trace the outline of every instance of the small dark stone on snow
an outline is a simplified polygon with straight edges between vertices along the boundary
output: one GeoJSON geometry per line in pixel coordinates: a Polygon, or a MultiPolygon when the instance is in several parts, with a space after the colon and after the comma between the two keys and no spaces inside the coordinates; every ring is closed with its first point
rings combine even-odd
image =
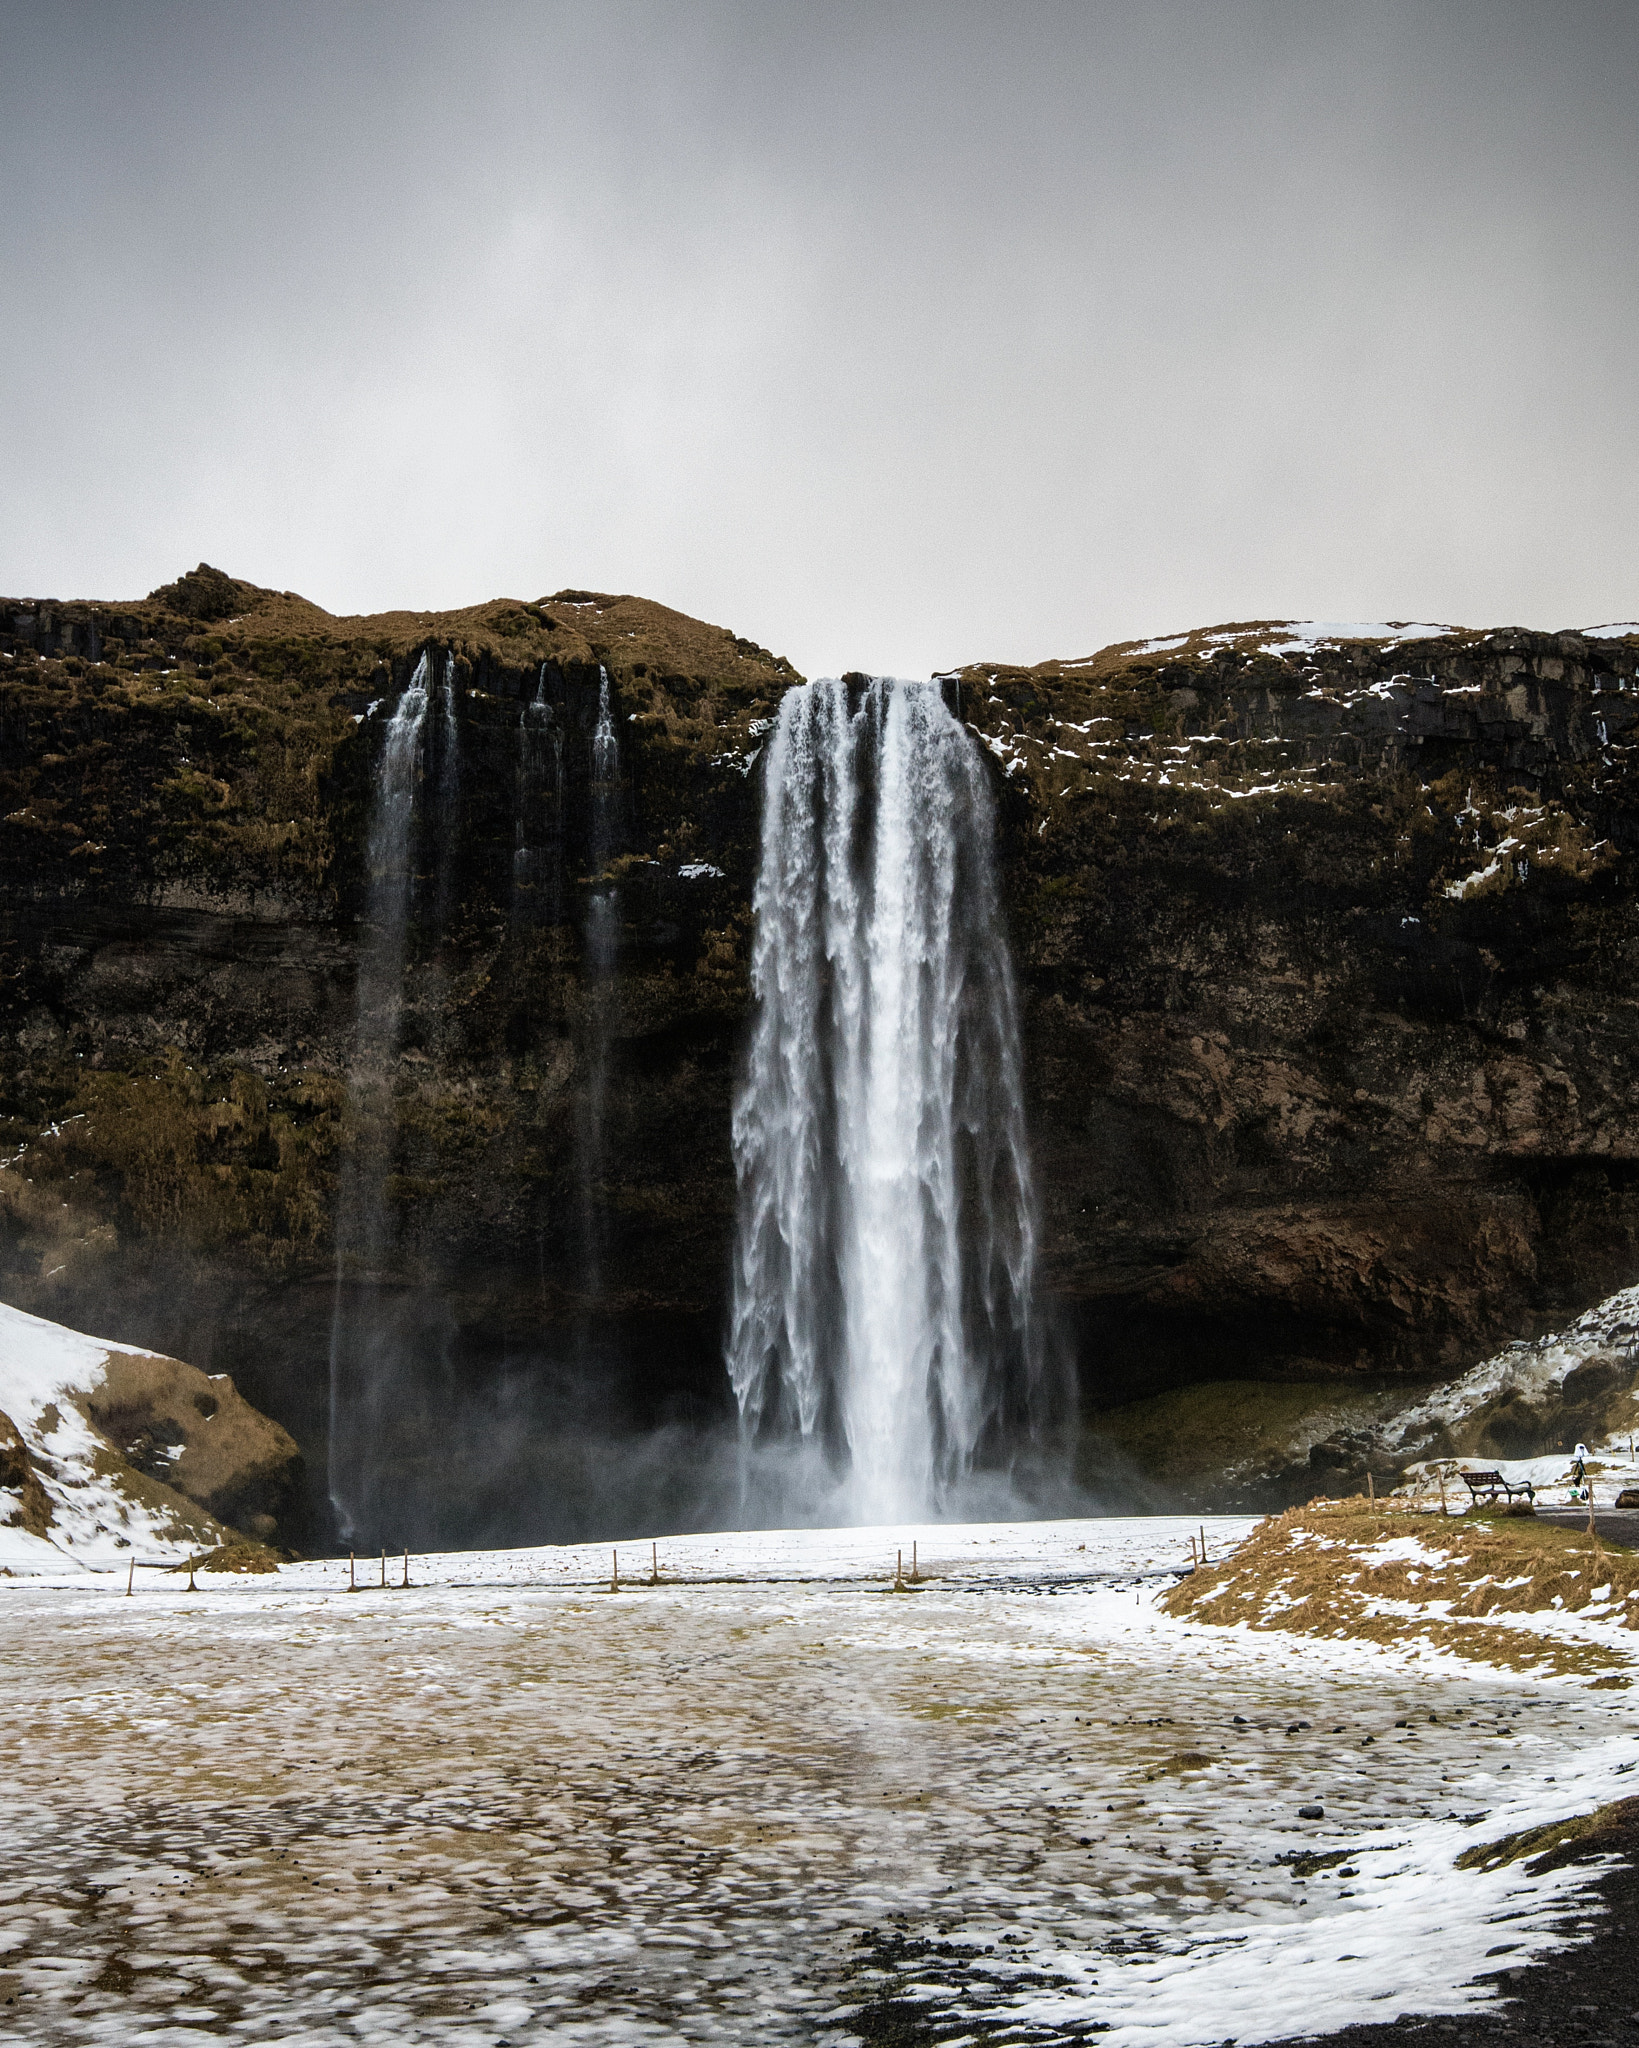
{"type": "Polygon", "coordinates": [[[1316,1820],[1324,1818],[1324,1809],[1322,1805],[1313,1804],[1302,1806],[1298,1810],[1299,1819],[1316,1820]]]}

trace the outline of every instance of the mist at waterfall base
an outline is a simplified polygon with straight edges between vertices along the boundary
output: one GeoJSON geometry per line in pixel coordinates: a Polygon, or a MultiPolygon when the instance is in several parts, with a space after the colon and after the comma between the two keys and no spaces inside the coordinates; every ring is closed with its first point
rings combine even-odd
{"type": "Polygon", "coordinates": [[[623,908],[618,877],[636,822],[611,681],[542,676],[503,732],[464,705],[449,650],[430,649],[364,724],[371,766],[347,1145],[338,1184],[328,1369],[326,1477],[333,1535],[347,1545],[434,1548],[783,1524],[1061,1513],[1074,1502],[1060,1455],[1070,1375],[1054,1371],[1033,1298],[1034,1230],[1013,986],[994,870],[992,805],[982,756],[935,686],[852,679],[790,690],[766,747],[750,1022],[731,1132],[741,1198],[726,1317],[626,1314],[601,1298],[607,1093],[620,1059],[623,908]],[[459,1032],[457,988],[473,935],[462,923],[474,802],[506,807],[504,868],[475,893],[509,923],[503,961],[528,962],[564,1006],[574,1074],[553,1204],[539,1218],[539,1281],[557,1312],[495,1328],[462,1261],[399,1197],[413,1175],[414,1089],[459,1032]]]}

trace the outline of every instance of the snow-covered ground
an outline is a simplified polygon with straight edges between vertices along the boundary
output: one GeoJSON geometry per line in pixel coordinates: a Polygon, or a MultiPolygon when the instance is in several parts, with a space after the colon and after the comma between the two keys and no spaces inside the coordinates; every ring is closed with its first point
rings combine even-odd
{"type": "MultiPolygon", "coordinates": [[[[1201,1523],[1143,1520],[677,1538],[658,1544],[659,1586],[648,1544],[620,1545],[620,1594],[608,1546],[410,1559],[411,1586],[347,1588],[347,1564],[309,1563],[264,1579],[136,1580],[89,1572],[0,1582],[1,1713],[7,1853],[0,1879],[0,2004],[19,2043],[468,2043],[849,2042],[851,2012],[890,1993],[1043,2041],[1101,2026],[1109,2044],[1249,2043],[1402,2012],[1459,2012],[1492,1995],[1485,1977],[1565,1940],[1553,1927],[1589,1872],[1457,1871],[1462,1848],[1620,1796],[1633,1785],[1635,1713],[1626,1693],[1490,1671],[1442,1654],[1200,1626],[1158,1613],[1155,1598],[1201,1523]],[[919,1591],[893,1591],[895,1565],[915,1544],[919,1591]]],[[[1220,1519],[1204,1526],[1214,1557],[1249,1526],[1220,1519]]]]}

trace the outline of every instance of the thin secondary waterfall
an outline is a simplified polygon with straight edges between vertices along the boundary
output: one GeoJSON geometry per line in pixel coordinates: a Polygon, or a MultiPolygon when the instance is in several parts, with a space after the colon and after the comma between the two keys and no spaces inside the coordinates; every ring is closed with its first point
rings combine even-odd
{"type": "MultiPolygon", "coordinates": [[[[366,848],[367,876],[366,926],[357,979],[357,1017],[350,1091],[356,1108],[374,1109],[379,1123],[390,1107],[392,1066],[398,1051],[402,1020],[404,973],[413,891],[413,833],[429,706],[430,659],[424,652],[387,723],[378,758],[366,848]]],[[[346,1286],[350,1273],[377,1271],[389,1248],[390,1227],[383,1191],[387,1163],[361,1150],[346,1155],[336,1207],[337,1286],[331,1333],[328,1472],[329,1495],[347,1534],[355,1526],[360,1506],[358,1487],[363,1456],[373,1434],[382,1385],[365,1331],[349,1316],[346,1286]]]]}
{"type": "Polygon", "coordinates": [[[436,877],[435,921],[441,934],[447,927],[454,896],[454,870],[460,811],[460,743],[456,706],[456,673],[454,652],[446,652],[438,692],[438,714],[435,737],[436,761],[436,803],[433,810],[435,841],[433,852],[436,877]]]}
{"type": "Polygon", "coordinates": [[[584,1285],[588,1297],[596,1296],[600,1283],[601,1246],[597,1218],[597,1186],[602,1170],[609,1048],[613,1027],[613,978],[620,917],[618,884],[607,872],[616,847],[620,823],[620,756],[608,670],[600,664],[598,708],[591,746],[590,847],[591,884],[586,921],[587,1076],[581,1115],[581,1155],[584,1234],[584,1285]]]}
{"type": "Polygon", "coordinates": [[[606,873],[614,852],[618,823],[620,761],[608,671],[600,663],[598,709],[592,744],[591,821],[591,858],[593,885],[588,912],[588,946],[593,973],[605,978],[612,967],[619,912],[617,884],[606,873]]]}
{"type": "Polygon", "coordinates": [[[993,805],[976,743],[948,710],[938,685],[878,681],[800,686],[786,693],[767,761],[752,973],[756,1017],[732,1123],[740,1207],[728,1363],[746,1437],[754,1447],[822,1454],[849,1518],[866,1522],[935,1512],[976,1464],[1001,1464],[1034,1424],[1040,1374],[1033,1294],[1035,1236],[1015,995],[995,875],[993,805]]]}
{"type": "Polygon", "coordinates": [[[533,696],[521,709],[515,805],[512,904],[514,922],[528,914],[554,924],[561,913],[564,774],[563,732],[545,692],[548,667],[542,663],[533,696]]]}

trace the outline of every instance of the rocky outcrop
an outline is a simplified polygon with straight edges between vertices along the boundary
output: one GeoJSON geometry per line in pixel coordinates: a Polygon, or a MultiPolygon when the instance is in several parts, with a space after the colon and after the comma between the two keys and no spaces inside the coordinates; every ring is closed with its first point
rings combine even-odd
{"type": "Polygon", "coordinates": [[[53,1519],[53,1510],[22,1431],[9,1416],[0,1411],[0,1498],[0,1518],[7,1527],[19,1528],[29,1535],[44,1538],[53,1519]]]}
{"type": "MultiPolygon", "coordinates": [[[[719,1339],[734,1197],[727,1120],[744,1012],[761,738],[794,671],[759,647],[641,600],[574,591],[446,613],[345,620],[203,568],[137,603],[0,606],[0,1286],[11,1299],[223,1369],[303,1445],[321,1514],[337,1191],[345,1162],[369,1167],[391,1222],[381,1261],[343,1274],[416,1366],[379,1426],[411,1494],[458,1504],[403,1533],[412,1541],[588,1528],[610,1483],[599,1447],[611,1431],[702,1431],[726,1414],[719,1339]],[[422,653],[452,664],[461,764],[453,810],[420,827],[401,1056],[362,1087],[352,1066],[370,779],[383,720],[422,653]],[[594,850],[591,741],[602,668],[609,675],[622,754],[616,846],[594,850]],[[612,986],[588,978],[588,900],[612,885],[620,908],[612,986]],[[595,1075],[602,1105],[591,1147],[585,1105],[595,1075]]],[[[1543,1329],[1639,1271],[1639,1023],[1634,1004],[1632,729],[1639,712],[1639,641],[1511,632],[1360,635],[1252,624],[1030,668],[975,665],[948,686],[996,762],[1008,902],[1022,987],[1046,1292],[1090,1409],[1204,1380],[1384,1383],[1454,1374],[1506,1336],[1543,1329]]]]}
{"type": "Polygon", "coordinates": [[[302,1521],[305,1491],[298,1447],[285,1431],[247,1405],[226,1376],[210,1377],[174,1359],[133,1352],[6,1305],[0,1307],[0,1565],[9,1571],[94,1569],[160,1563],[205,1546],[246,1545],[241,1531],[289,1529],[302,1521]]]}
{"type": "Polygon", "coordinates": [[[1555,1475],[1566,1470],[1578,1442],[1629,1459],[1639,1430],[1639,1287],[1606,1298],[1566,1327],[1532,1341],[1516,1340],[1455,1379],[1426,1390],[1346,1381],[1323,1386],[1250,1380],[1193,1385],[1129,1403],[1091,1419],[1081,1446],[1082,1480],[1113,1502],[1152,1508],[1184,1505],[1215,1512],[1278,1511],[1321,1495],[1342,1496],[1389,1490],[1428,1466],[1547,1459],[1555,1475]]]}
{"type": "Polygon", "coordinates": [[[230,1528],[264,1539],[292,1526],[302,1511],[302,1474],[299,1447],[287,1431],[249,1405],[226,1375],[210,1376],[179,1360],[111,1351],[101,1377],[84,1396],[84,1412],[113,1449],[139,1474],[162,1482],[230,1528]]]}

